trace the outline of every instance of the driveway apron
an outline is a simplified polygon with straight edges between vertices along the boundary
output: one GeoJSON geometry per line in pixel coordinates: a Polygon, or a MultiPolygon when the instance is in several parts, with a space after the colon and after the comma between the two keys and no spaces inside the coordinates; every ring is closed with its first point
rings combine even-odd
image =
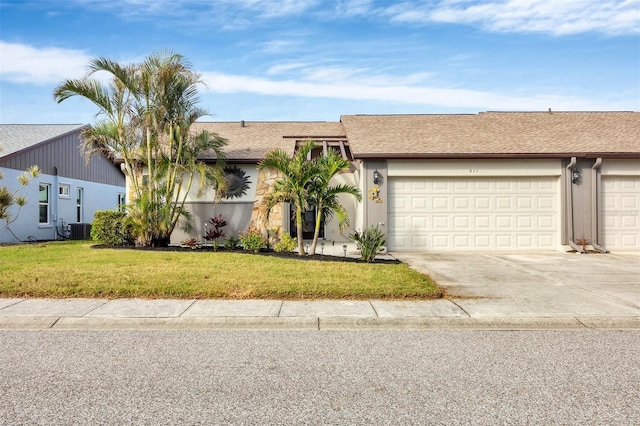
{"type": "Polygon", "coordinates": [[[640,316],[640,253],[604,254],[586,254],[551,252],[534,253],[402,252],[396,252],[395,256],[416,270],[432,277],[446,292],[446,297],[472,317],[604,317],[640,316]]]}

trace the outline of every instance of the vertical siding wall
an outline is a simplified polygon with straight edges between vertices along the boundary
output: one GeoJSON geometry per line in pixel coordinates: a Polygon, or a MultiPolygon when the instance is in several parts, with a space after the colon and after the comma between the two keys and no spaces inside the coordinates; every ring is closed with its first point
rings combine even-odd
{"type": "Polygon", "coordinates": [[[69,178],[120,186],[125,186],[125,178],[115,165],[101,155],[94,155],[87,166],[80,146],[81,142],[80,131],[78,130],[43,143],[0,160],[0,166],[20,170],[25,170],[33,165],[38,165],[44,174],[57,175],[69,178]]]}

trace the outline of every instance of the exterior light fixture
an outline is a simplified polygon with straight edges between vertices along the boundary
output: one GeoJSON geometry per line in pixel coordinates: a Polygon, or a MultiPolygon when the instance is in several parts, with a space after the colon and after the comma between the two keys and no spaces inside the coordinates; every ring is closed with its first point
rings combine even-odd
{"type": "Polygon", "coordinates": [[[573,184],[577,184],[580,182],[581,178],[581,174],[579,169],[575,168],[573,168],[571,172],[571,181],[573,184]]]}
{"type": "Polygon", "coordinates": [[[342,248],[343,246],[344,257],[346,257],[347,249],[347,245],[343,245],[342,248]]]}
{"type": "Polygon", "coordinates": [[[373,173],[373,182],[376,186],[379,183],[380,179],[380,172],[376,169],[373,173]]]}

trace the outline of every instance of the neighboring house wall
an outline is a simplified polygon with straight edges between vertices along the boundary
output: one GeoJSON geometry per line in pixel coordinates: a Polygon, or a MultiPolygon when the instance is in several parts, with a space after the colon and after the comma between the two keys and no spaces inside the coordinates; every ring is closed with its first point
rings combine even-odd
{"type": "Polygon", "coordinates": [[[87,164],[81,151],[80,144],[80,129],[49,141],[0,158],[0,167],[4,167],[19,170],[25,170],[32,165],[39,165],[42,173],[76,179],[118,186],[125,186],[124,176],[111,161],[100,155],[93,155],[87,164]]]}
{"type": "MultiPolygon", "coordinates": [[[[18,186],[16,178],[32,165],[37,165],[43,173],[18,193],[26,196],[29,203],[21,209],[16,221],[0,233],[0,242],[11,242],[33,240],[51,240],[66,235],[64,225],[76,223],[91,223],[97,210],[117,210],[120,197],[125,193],[125,178],[121,171],[108,159],[100,155],[94,155],[87,163],[80,148],[82,127],[78,126],[73,131],[68,131],[67,126],[58,126],[66,132],[42,141],[29,139],[29,136],[38,135],[44,128],[55,131],[56,125],[2,125],[2,145],[11,149],[10,153],[0,158],[0,170],[7,176],[0,181],[0,185],[7,186],[12,193],[18,186]],[[44,184],[48,191],[48,199],[41,207],[39,186],[44,184]],[[82,189],[81,198],[78,203],[78,188],[82,189]]],[[[15,215],[18,209],[14,205],[10,211],[15,215]]]]}
{"type": "MultiPolygon", "coordinates": [[[[119,194],[124,194],[124,187],[55,176],[47,174],[41,174],[38,178],[34,178],[31,183],[22,189],[19,194],[27,197],[27,204],[20,211],[16,221],[0,232],[0,243],[14,243],[19,241],[40,240],[51,240],[61,238],[65,231],[64,225],[76,223],[91,223],[94,218],[95,212],[99,210],[114,210],[117,206],[119,194]],[[48,203],[48,210],[45,223],[40,223],[39,185],[48,185],[49,192],[48,203]],[[78,205],[76,196],[78,188],[82,188],[83,198],[80,205],[80,221],[77,221],[78,205]],[[69,189],[69,196],[60,195],[58,190],[61,186],[69,189]]],[[[0,181],[0,185],[7,186],[11,191],[18,187],[16,177],[23,173],[18,170],[0,168],[6,177],[0,181]]],[[[18,210],[16,205],[9,209],[14,217],[18,210]]]]}

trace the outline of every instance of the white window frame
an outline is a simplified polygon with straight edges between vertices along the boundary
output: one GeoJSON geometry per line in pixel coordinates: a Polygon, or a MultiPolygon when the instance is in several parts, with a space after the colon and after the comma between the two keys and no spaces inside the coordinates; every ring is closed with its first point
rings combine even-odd
{"type": "Polygon", "coordinates": [[[60,198],[70,198],[70,185],[68,184],[61,184],[60,183],[58,192],[60,198]]]}
{"type": "Polygon", "coordinates": [[[126,197],[125,193],[118,193],[118,210],[120,211],[124,211],[126,204],[126,197]]]}
{"type": "Polygon", "coordinates": [[[39,183],[39,191],[38,195],[39,207],[38,214],[39,212],[39,225],[50,225],[51,221],[51,185],[47,183],[39,183]],[[42,188],[46,189],[47,199],[48,200],[44,201],[40,200],[40,193],[42,192],[42,188]],[[46,222],[44,222],[40,219],[42,218],[41,211],[44,206],[46,209],[46,222]]]}
{"type": "Polygon", "coordinates": [[[76,222],[78,223],[82,223],[83,219],[83,210],[84,192],[83,188],[79,187],[76,190],[76,222]]]}

